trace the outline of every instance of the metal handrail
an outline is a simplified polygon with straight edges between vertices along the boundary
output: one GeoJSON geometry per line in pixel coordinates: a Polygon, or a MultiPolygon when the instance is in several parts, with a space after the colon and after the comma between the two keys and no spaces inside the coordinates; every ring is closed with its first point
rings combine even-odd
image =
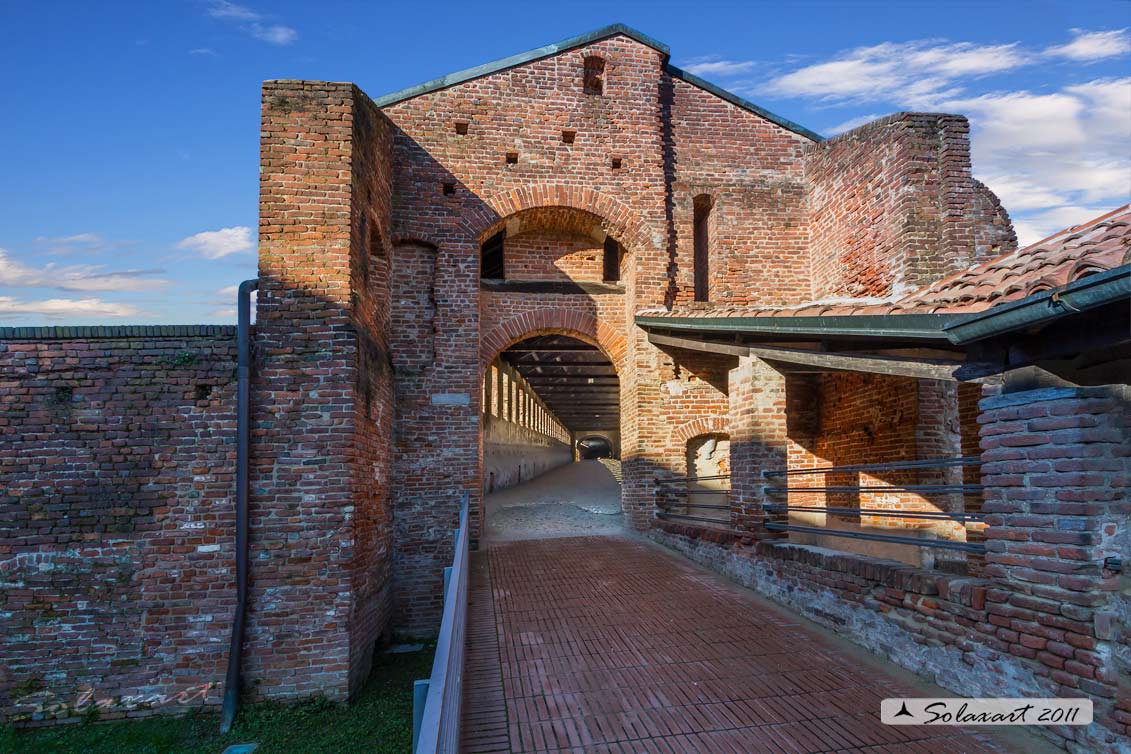
{"type": "Polygon", "coordinates": [[[985,544],[944,540],[925,540],[921,538],[882,534],[867,532],[850,531],[817,527],[795,525],[775,522],[766,522],[764,525],[766,529],[774,531],[808,533],[818,535],[886,542],[932,548],[954,550],[980,554],[985,552],[985,544]]]}
{"type": "Polygon", "coordinates": [[[459,749],[468,594],[469,532],[468,494],[464,491],[459,518],[459,526],[455,533],[455,550],[452,566],[444,569],[444,598],[442,620],[431,675],[428,680],[417,680],[414,685],[413,736],[413,750],[415,754],[457,753],[459,749]]]}
{"type": "Polygon", "coordinates": [[[712,481],[726,479],[730,479],[731,474],[724,474],[722,475],[715,475],[691,477],[664,478],[655,480],[655,484],[671,484],[692,482],[699,481],[712,481]]]}
{"type": "Polygon", "coordinates": [[[861,471],[879,471],[928,468],[944,468],[977,465],[981,464],[981,456],[967,456],[950,458],[923,459],[912,461],[906,461],[822,467],[809,469],[790,469],[782,471],[763,471],[762,474],[765,478],[826,473],[861,471]]]}
{"type": "Polygon", "coordinates": [[[858,492],[883,492],[896,491],[973,494],[982,492],[984,486],[978,485],[954,484],[950,485],[944,484],[935,485],[931,484],[890,484],[888,485],[850,485],[811,487],[786,486],[782,487],[767,486],[763,489],[769,494],[798,493],[835,493],[844,494],[858,492]]]}
{"type": "Polygon", "coordinates": [[[716,518],[712,518],[701,516],[694,516],[682,514],[675,514],[663,512],[659,512],[656,516],[662,519],[671,519],[688,520],[722,525],[729,529],[730,525],[729,520],[716,518]]]}
{"type": "Polygon", "coordinates": [[[778,504],[764,504],[763,509],[772,512],[790,512],[795,511],[832,513],[838,515],[844,514],[851,515],[887,517],[932,520],[977,521],[989,514],[977,512],[917,511],[900,511],[881,509],[831,506],[801,506],[778,504]]]}

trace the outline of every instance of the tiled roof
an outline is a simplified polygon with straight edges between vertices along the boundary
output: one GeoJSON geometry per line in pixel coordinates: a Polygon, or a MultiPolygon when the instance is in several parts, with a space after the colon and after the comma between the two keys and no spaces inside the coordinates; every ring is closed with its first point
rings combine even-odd
{"type": "Polygon", "coordinates": [[[858,299],[840,298],[782,307],[744,307],[695,304],[681,306],[671,311],[659,310],[638,313],[652,317],[683,317],[706,318],[915,314],[970,314],[984,311],[1003,303],[1019,300],[1038,293],[1063,287],[1086,276],[1131,264],[1131,205],[1125,205],[1091,221],[1066,229],[1038,242],[934,283],[898,300],[858,299]]]}

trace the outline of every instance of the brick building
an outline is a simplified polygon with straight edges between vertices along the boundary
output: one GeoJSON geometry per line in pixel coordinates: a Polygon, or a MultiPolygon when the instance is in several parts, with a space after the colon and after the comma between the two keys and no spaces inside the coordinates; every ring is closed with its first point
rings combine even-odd
{"type": "MultiPolygon", "coordinates": [[[[380,636],[435,632],[454,522],[465,498],[477,533],[483,494],[573,459],[577,440],[602,437],[623,462],[623,507],[633,527],[778,599],[954,691],[974,696],[1085,695],[1097,700],[1097,725],[1057,732],[1076,751],[1125,747],[1131,713],[1127,585],[1118,563],[1128,546],[1128,309],[1131,215],[1127,207],[1020,251],[1005,208],[971,173],[967,120],[958,115],[898,113],[827,140],[670,65],[666,46],[619,25],[373,100],[349,83],[270,81],[263,85],[258,296],[250,393],[250,595],[243,675],[262,697],[347,696],[365,679],[380,636]],[[686,487],[694,476],[727,477],[726,506],[695,505],[713,490],[686,487]]],[[[85,683],[108,695],[139,688],[157,694],[222,681],[235,594],[233,515],[237,443],[233,328],[8,328],[0,347],[5,521],[15,523],[0,549],[5,629],[0,693],[13,720],[85,683]]]]}

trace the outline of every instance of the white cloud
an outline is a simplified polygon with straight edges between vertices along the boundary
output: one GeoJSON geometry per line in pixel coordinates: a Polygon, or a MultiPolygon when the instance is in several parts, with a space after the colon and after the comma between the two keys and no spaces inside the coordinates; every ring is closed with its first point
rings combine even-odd
{"type": "Polygon", "coordinates": [[[262,15],[244,6],[222,0],[215,0],[209,8],[207,13],[211,16],[219,19],[241,21],[255,21],[261,19],[262,15]]]}
{"type": "Polygon", "coordinates": [[[1087,62],[1125,55],[1131,52],[1131,40],[1126,29],[1106,31],[1091,32],[1081,29],[1071,29],[1074,38],[1071,42],[1064,45],[1051,47],[1046,51],[1046,55],[1065,58],[1076,61],[1087,62]]]}
{"type": "Polygon", "coordinates": [[[210,260],[216,260],[232,254],[253,251],[256,245],[252,237],[250,228],[245,226],[236,226],[212,231],[206,231],[195,234],[184,239],[177,244],[177,248],[193,251],[210,260]]]}
{"type": "Polygon", "coordinates": [[[1030,245],[1066,228],[1091,220],[1111,210],[1111,206],[1091,207],[1069,205],[1029,214],[1021,219],[1015,219],[1014,224],[1020,246],[1030,245]]]}
{"type": "Polygon", "coordinates": [[[53,320],[65,318],[98,317],[125,317],[137,314],[138,310],[134,306],[103,301],[97,298],[79,299],[52,299],[36,301],[22,301],[12,297],[0,296],[0,318],[27,316],[37,316],[53,320]]]}
{"type": "Polygon", "coordinates": [[[290,27],[279,25],[269,25],[253,24],[248,28],[251,35],[257,39],[276,45],[287,45],[295,41],[298,36],[297,31],[290,27]]]}
{"type": "Polygon", "coordinates": [[[237,308],[226,308],[224,309],[216,309],[208,313],[209,318],[230,320],[237,317],[237,308]]]}
{"type": "Polygon", "coordinates": [[[299,37],[296,30],[286,25],[263,23],[265,16],[251,8],[222,0],[215,0],[209,7],[207,11],[208,15],[223,22],[238,25],[241,30],[258,40],[277,45],[289,45],[299,37]]]}
{"type": "Polygon", "coordinates": [[[931,40],[919,40],[902,43],[889,42],[850,50],[829,61],[808,65],[771,80],[764,90],[781,96],[818,98],[824,100],[852,100],[896,98],[925,104],[962,91],[954,83],[960,79],[981,76],[1015,69],[1030,63],[1031,57],[1016,44],[989,45],[931,40]]]}
{"type": "Polygon", "coordinates": [[[214,50],[210,48],[195,48],[190,50],[189,49],[189,54],[195,56],[214,57],[218,57],[218,53],[214,50]]]}
{"type": "Polygon", "coordinates": [[[159,269],[138,269],[106,272],[102,266],[88,265],[72,265],[60,267],[52,263],[39,268],[28,265],[12,258],[5,249],[0,249],[0,285],[11,287],[38,288],[53,288],[72,291],[140,291],[168,285],[168,280],[151,277],[165,272],[159,269]]]}
{"type": "Polygon", "coordinates": [[[683,66],[684,70],[698,76],[731,76],[750,72],[755,66],[754,61],[735,61],[712,58],[696,58],[683,66]]]}
{"type": "Polygon", "coordinates": [[[238,285],[230,285],[217,290],[216,295],[222,299],[234,299],[238,294],[238,285]]]}

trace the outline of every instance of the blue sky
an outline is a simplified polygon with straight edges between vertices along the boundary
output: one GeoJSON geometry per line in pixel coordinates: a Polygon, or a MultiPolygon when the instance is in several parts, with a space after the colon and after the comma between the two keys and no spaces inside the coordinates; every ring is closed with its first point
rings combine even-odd
{"type": "Polygon", "coordinates": [[[616,22],[626,23],[670,45],[673,62],[818,132],[830,135],[880,115],[901,110],[940,110],[967,114],[972,120],[975,173],[999,193],[1026,242],[1124,203],[1131,188],[1131,3],[1093,0],[1012,2],[730,2],[474,2],[384,3],[163,0],[159,2],[0,2],[0,68],[7,73],[0,109],[0,142],[5,146],[0,184],[0,325],[232,322],[235,284],[255,275],[259,84],[266,78],[352,80],[374,96],[616,22]]]}

